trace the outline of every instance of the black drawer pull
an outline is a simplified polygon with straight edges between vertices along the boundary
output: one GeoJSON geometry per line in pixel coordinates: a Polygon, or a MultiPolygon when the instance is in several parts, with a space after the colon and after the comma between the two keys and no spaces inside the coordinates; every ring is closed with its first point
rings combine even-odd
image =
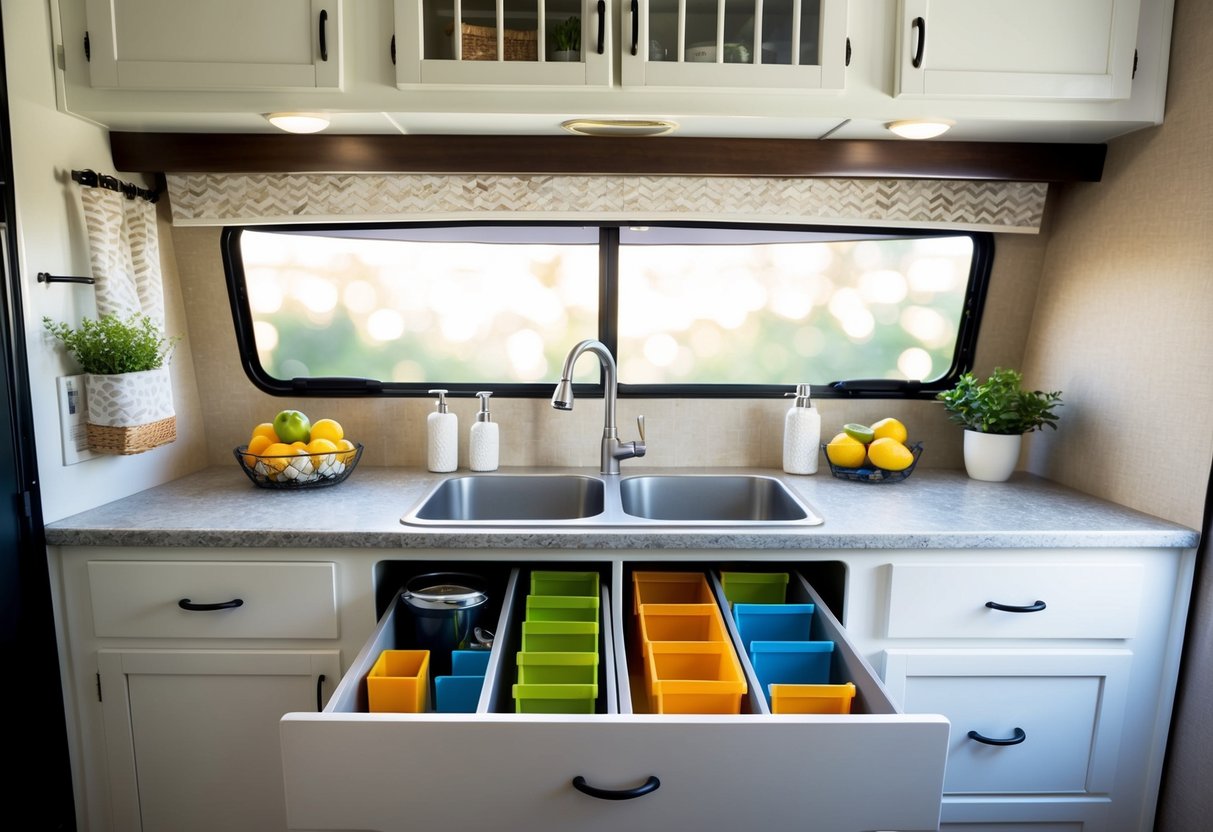
{"type": "Polygon", "coordinates": [[[912,22],[912,29],[918,29],[918,37],[915,52],[911,59],[912,68],[920,68],[922,65],[925,47],[925,19],[921,17],[916,17],[912,22]]]}
{"type": "Polygon", "coordinates": [[[1013,729],[1013,735],[1009,738],[994,738],[986,737],[975,731],[969,731],[967,736],[971,739],[984,744],[994,746],[1008,746],[1020,744],[1026,740],[1026,734],[1022,728],[1017,727],[1013,729]]]}
{"type": "Polygon", "coordinates": [[[597,45],[597,53],[601,55],[605,53],[605,23],[606,7],[605,0],[598,0],[597,6],[598,20],[597,45]]]}
{"type": "Polygon", "coordinates": [[[585,794],[597,798],[607,800],[628,800],[644,796],[656,790],[660,785],[660,780],[655,776],[649,776],[645,783],[632,789],[612,790],[598,788],[589,785],[583,776],[578,775],[571,780],[573,787],[585,794]]]}
{"type": "Polygon", "coordinates": [[[631,19],[632,25],[630,54],[634,56],[638,54],[638,22],[639,18],[638,7],[638,0],[631,0],[630,7],[631,19]]]}
{"type": "Polygon", "coordinates": [[[1036,600],[1033,604],[1024,606],[1018,605],[1007,605],[992,601],[987,602],[985,606],[991,609],[1013,613],[1030,613],[1042,611],[1046,609],[1046,603],[1041,600],[1036,600]]]}
{"type": "Polygon", "coordinates": [[[319,14],[318,25],[318,36],[321,61],[328,61],[327,36],[327,28],[328,14],[327,10],[322,9],[319,14]]]}
{"type": "Polygon", "coordinates": [[[189,611],[211,611],[240,608],[244,603],[242,599],[238,598],[226,602],[210,603],[195,603],[187,598],[179,599],[178,605],[181,609],[189,611]]]}
{"type": "Polygon", "coordinates": [[[323,700],[323,685],[326,680],[326,674],[319,674],[316,683],[316,692],[317,712],[322,712],[324,703],[323,700]]]}

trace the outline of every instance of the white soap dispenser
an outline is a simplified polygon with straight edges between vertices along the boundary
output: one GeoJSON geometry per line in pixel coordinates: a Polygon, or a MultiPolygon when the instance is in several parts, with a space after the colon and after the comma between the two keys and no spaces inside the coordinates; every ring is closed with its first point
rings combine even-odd
{"type": "Polygon", "coordinates": [[[437,395],[436,410],[427,415],[427,466],[429,471],[442,473],[455,471],[458,466],[458,422],[457,415],[449,411],[446,399],[447,389],[433,389],[428,392],[437,395]]]}
{"type": "Polygon", "coordinates": [[[797,384],[795,393],[784,394],[790,397],[795,397],[795,401],[785,417],[783,444],[783,471],[793,474],[816,474],[818,466],[821,420],[818,412],[812,404],[810,394],[810,384],[797,384]]]}
{"type": "Polygon", "coordinates": [[[470,429],[470,444],[469,453],[471,471],[496,471],[499,464],[499,425],[491,420],[489,401],[492,394],[489,390],[476,393],[480,400],[480,409],[470,429]]]}

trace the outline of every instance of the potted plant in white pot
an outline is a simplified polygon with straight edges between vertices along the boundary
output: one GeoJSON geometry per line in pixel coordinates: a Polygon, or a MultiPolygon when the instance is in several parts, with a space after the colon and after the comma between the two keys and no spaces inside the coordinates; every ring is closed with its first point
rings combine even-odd
{"type": "Polygon", "coordinates": [[[1048,426],[1055,429],[1058,418],[1053,409],[1062,405],[1060,392],[1024,391],[1020,372],[997,367],[987,380],[981,382],[971,373],[963,374],[952,389],[938,393],[936,398],[944,404],[950,419],[965,428],[964,455],[966,470],[971,478],[987,481],[1000,482],[1009,478],[1018,461],[1023,434],[1048,426]]]}
{"type": "Polygon", "coordinates": [[[552,61],[569,62],[580,61],[581,21],[579,16],[573,16],[553,26],[553,42],[554,50],[552,56],[552,61]]]}
{"type": "Polygon", "coordinates": [[[176,440],[175,417],[168,361],[179,337],[167,337],[150,317],[136,313],[124,320],[113,314],[104,315],[96,320],[84,319],[78,329],[43,317],[44,326],[78,362],[86,375],[85,384],[87,399],[87,434],[90,449],[103,453],[122,454],[139,453],[176,440]]]}

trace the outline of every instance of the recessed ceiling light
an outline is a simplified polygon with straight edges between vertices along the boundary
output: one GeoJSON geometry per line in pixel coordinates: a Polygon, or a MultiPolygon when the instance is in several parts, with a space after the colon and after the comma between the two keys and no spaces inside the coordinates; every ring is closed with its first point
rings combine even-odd
{"type": "Polygon", "coordinates": [[[329,115],[317,113],[281,112],[268,114],[264,117],[274,126],[287,132],[301,134],[321,132],[330,125],[329,115]]]}
{"type": "Polygon", "coordinates": [[[572,119],[561,123],[562,128],[577,135],[596,136],[656,136],[673,132],[678,126],[675,122],[663,120],[613,119],[572,119]]]}
{"type": "Polygon", "coordinates": [[[886,128],[895,134],[904,138],[917,140],[934,138],[948,131],[956,122],[944,119],[909,119],[885,123],[886,128]]]}

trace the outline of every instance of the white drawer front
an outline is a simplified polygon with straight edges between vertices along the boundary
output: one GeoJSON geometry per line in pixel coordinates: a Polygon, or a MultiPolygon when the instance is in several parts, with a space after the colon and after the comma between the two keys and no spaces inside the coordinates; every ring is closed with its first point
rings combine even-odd
{"type": "Polygon", "coordinates": [[[886,684],[907,712],[944,714],[952,724],[944,792],[948,794],[1101,793],[1111,790],[1123,718],[1130,654],[1126,651],[1007,651],[889,651],[886,655],[886,684]],[[1018,740],[1015,744],[993,745],[981,740],[1018,740]]]}
{"type": "Polygon", "coordinates": [[[159,561],[89,561],[88,571],[96,637],[208,638],[334,638],[338,636],[335,564],[323,562],[209,562],[159,561]]]}
{"type": "Polygon", "coordinates": [[[1137,632],[1143,570],[1137,565],[1113,564],[1066,565],[1044,564],[952,564],[891,565],[888,637],[893,638],[1004,638],[1008,639],[1067,638],[1132,638],[1137,632]],[[1039,605],[1043,601],[1044,609],[1018,612],[992,608],[987,603],[1027,610],[1039,605]]]}
{"type": "Polygon", "coordinates": [[[935,830],[939,815],[939,765],[948,728],[940,718],[874,717],[831,718],[622,716],[572,717],[483,714],[470,717],[302,714],[287,714],[281,725],[289,827],[308,830],[523,829],[545,832],[689,829],[735,832],[756,827],[841,832],[882,829],[935,830]],[[584,795],[571,785],[576,775],[604,789],[631,789],[655,775],[661,784],[654,792],[631,800],[605,800],[584,795]]]}

